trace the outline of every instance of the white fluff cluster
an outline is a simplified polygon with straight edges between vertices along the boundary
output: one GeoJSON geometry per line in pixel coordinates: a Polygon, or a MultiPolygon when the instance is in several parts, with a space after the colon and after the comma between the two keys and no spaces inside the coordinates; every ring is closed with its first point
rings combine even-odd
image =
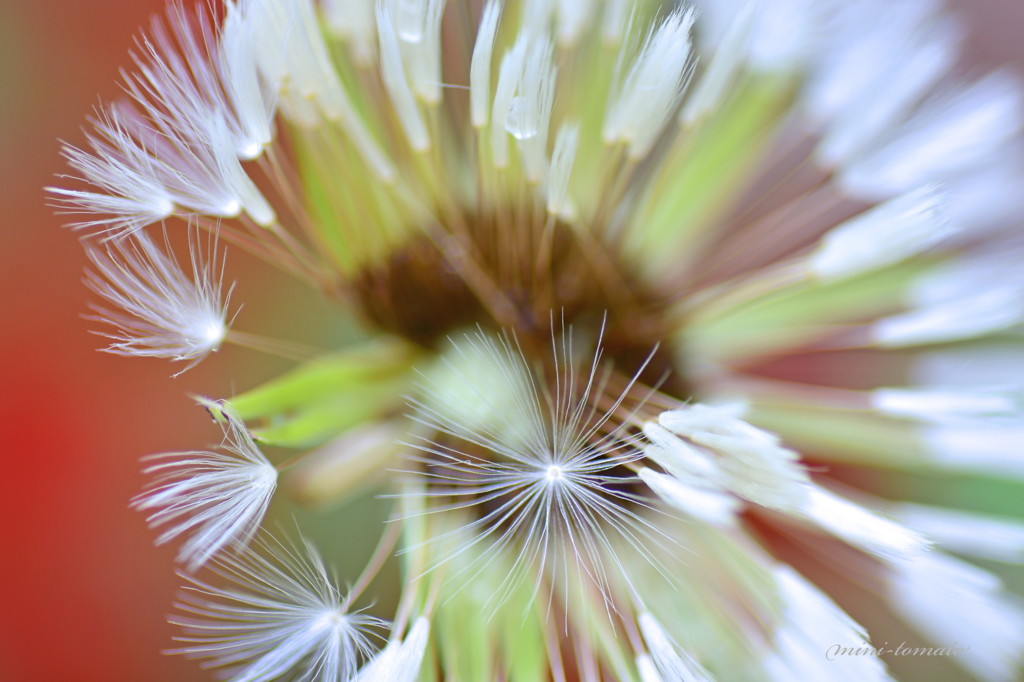
{"type": "Polygon", "coordinates": [[[198,451],[157,455],[143,472],[155,476],[148,488],[133,500],[133,507],[149,514],[147,520],[152,527],[168,526],[156,542],[160,544],[188,535],[178,553],[178,558],[190,571],[194,571],[225,550],[243,549],[258,530],[277,485],[278,472],[262,453],[243,424],[225,413],[225,440],[219,451],[198,451]]]}
{"type": "MultiPolygon", "coordinates": [[[[222,556],[214,562],[213,571],[230,584],[218,587],[188,575],[183,576],[192,584],[185,589],[178,607],[182,614],[171,619],[183,628],[182,645],[176,652],[192,658],[204,659],[206,666],[223,669],[236,682],[269,682],[289,673],[298,679],[346,682],[356,677],[360,663],[372,657],[374,631],[386,627],[385,621],[350,610],[352,595],[343,596],[330,577],[320,556],[307,540],[299,547],[290,547],[268,538],[259,542],[258,550],[235,556],[222,556]]],[[[425,635],[422,625],[407,653],[420,649],[425,635]]],[[[418,661],[411,661],[399,668],[418,668],[418,661]]],[[[367,677],[373,680],[383,682],[384,677],[367,677]]]]}
{"type": "Polygon", "coordinates": [[[51,188],[67,211],[91,216],[73,226],[80,228],[100,228],[106,236],[118,237],[175,214],[237,217],[243,212],[258,225],[269,226],[277,220],[272,207],[245,171],[240,161],[255,159],[272,140],[276,99],[257,72],[256,53],[248,25],[233,10],[216,37],[209,16],[201,10],[193,20],[179,5],[169,11],[168,22],[154,21],[151,40],[143,41],[136,57],[138,71],[125,86],[132,100],[103,107],[94,122],[95,133],[89,136],[91,152],[66,145],[64,152],[71,166],[82,174],[81,178],[104,192],[51,188]]]}
{"type": "Polygon", "coordinates": [[[916,533],[891,520],[882,517],[811,482],[796,453],[781,446],[778,437],[738,419],[732,407],[716,407],[696,404],[687,408],[661,413],[658,423],[649,422],[643,426],[648,442],[644,455],[663,469],[665,474],[643,468],[638,475],[655,493],[673,507],[693,517],[722,526],[732,526],[741,507],[736,497],[811,523],[852,545],[881,556],[899,559],[913,558],[927,547],[927,541],[916,533]]]}
{"type": "Polygon", "coordinates": [[[98,320],[113,326],[117,331],[102,333],[115,341],[104,350],[121,355],[165,358],[177,361],[189,361],[188,369],[221,346],[228,333],[227,305],[230,292],[225,296],[222,289],[223,260],[215,245],[205,253],[198,239],[191,239],[191,272],[186,274],[175,259],[167,242],[162,247],[142,232],[123,239],[109,242],[103,247],[93,247],[88,253],[95,269],[88,273],[86,282],[108,305],[94,306],[98,320]]]}
{"type": "Polygon", "coordinates": [[[630,507],[634,497],[611,472],[640,457],[612,420],[618,401],[606,413],[597,413],[587,400],[600,382],[598,356],[583,379],[573,371],[572,336],[566,336],[553,350],[558,379],[553,393],[546,392],[512,339],[496,339],[481,333],[455,345],[455,357],[463,356],[459,365],[451,361],[440,371],[459,387],[458,392],[442,392],[428,387],[428,397],[417,405],[419,421],[437,431],[438,438],[414,445],[441,465],[426,475],[432,486],[425,494],[439,502],[428,513],[478,508],[484,511],[465,526],[469,542],[441,560],[441,564],[475,546],[488,548],[486,554],[509,551],[514,558],[513,571],[501,594],[494,597],[498,605],[510,589],[526,576],[537,589],[542,578],[551,575],[556,583],[567,574],[576,575],[603,593],[609,586],[608,562],[615,563],[615,542],[624,542],[635,551],[647,556],[646,542],[672,542],[630,507]]]}

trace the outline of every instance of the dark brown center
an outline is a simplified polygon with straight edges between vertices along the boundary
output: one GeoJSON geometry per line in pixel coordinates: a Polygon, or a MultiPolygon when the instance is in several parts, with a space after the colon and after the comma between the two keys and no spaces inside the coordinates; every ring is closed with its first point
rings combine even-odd
{"type": "Polygon", "coordinates": [[[604,321],[603,356],[620,374],[640,374],[641,382],[651,385],[662,381],[669,393],[683,392],[665,319],[666,301],[634,276],[615,248],[589,233],[583,234],[564,223],[511,210],[461,216],[458,228],[435,226],[393,252],[384,263],[364,270],[355,280],[355,291],[364,315],[379,328],[404,337],[424,347],[436,348],[452,333],[469,326],[513,332],[529,359],[543,362],[551,356],[552,327],[570,326],[584,334],[597,332],[604,321]]]}

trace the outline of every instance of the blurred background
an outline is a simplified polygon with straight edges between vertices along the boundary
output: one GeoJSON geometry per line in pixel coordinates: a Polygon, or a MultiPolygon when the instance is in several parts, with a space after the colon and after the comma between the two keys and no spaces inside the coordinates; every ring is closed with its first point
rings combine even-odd
{"type": "MultiPolygon", "coordinates": [[[[170,611],[177,585],[171,548],[154,549],[142,516],[128,509],[128,501],[141,487],[138,458],[149,453],[198,448],[219,438],[219,431],[195,409],[187,394],[227,395],[278,372],[281,364],[244,351],[227,350],[173,381],[168,363],[118,357],[95,352],[102,340],[88,333],[91,324],[82,318],[89,297],[80,280],[84,259],[76,239],[47,208],[43,190],[62,169],[58,138],[81,145],[83,120],[97,102],[118,96],[118,68],[127,67],[134,37],[163,6],[165,0],[0,0],[0,205],[3,209],[0,237],[0,545],[0,680],[14,682],[155,682],[211,679],[192,663],[160,653],[171,645],[173,630],[161,617],[170,611]],[[246,386],[235,386],[230,377],[246,376],[246,386]]],[[[1024,75],[1024,3],[1019,0],[958,0],[971,26],[970,56],[978,66],[1012,62],[1024,75]]],[[[295,338],[328,337],[332,331],[318,322],[322,301],[295,302],[309,290],[275,279],[245,278],[253,264],[233,256],[232,273],[244,288],[236,298],[287,323],[311,327],[295,338]]]]}

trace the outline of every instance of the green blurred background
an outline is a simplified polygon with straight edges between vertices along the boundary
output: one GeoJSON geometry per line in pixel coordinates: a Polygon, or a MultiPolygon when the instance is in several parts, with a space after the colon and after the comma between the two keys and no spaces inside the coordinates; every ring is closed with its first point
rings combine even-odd
{"type": "MultiPolygon", "coordinates": [[[[249,352],[227,349],[181,377],[170,379],[171,367],[163,362],[121,358],[95,352],[100,340],[88,333],[89,323],[81,318],[89,296],[80,281],[84,259],[75,238],[46,207],[43,190],[63,168],[57,138],[81,145],[83,120],[97,102],[118,96],[118,69],[129,65],[134,36],[164,4],[162,0],[0,0],[0,201],[4,223],[0,239],[0,509],[0,680],[15,682],[153,682],[210,679],[192,663],[159,653],[170,645],[173,629],[164,622],[179,582],[174,573],[172,548],[153,549],[153,534],[126,504],[141,486],[138,458],[147,453],[192,449],[216,440],[219,432],[194,407],[186,394],[228,395],[277,373],[284,365],[249,352]]],[[[260,320],[273,319],[275,329],[302,327],[292,338],[327,343],[337,331],[324,322],[324,302],[308,299],[307,290],[272,277],[243,258],[232,256],[231,275],[241,281],[235,300],[245,301],[246,331],[259,331],[260,320]]],[[[970,56],[978,65],[1012,62],[1024,70],[1024,3],[1019,0],[959,0],[972,25],[970,56]]],[[[988,490],[972,490],[970,496],[987,497],[988,490]]]]}

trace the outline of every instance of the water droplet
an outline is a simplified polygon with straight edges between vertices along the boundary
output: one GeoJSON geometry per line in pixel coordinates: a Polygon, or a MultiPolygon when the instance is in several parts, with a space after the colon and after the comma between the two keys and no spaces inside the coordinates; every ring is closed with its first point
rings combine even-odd
{"type": "Polygon", "coordinates": [[[519,96],[511,98],[506,124],[506,130],[517,139],[526,140],[535,137],[538,133],[537,117],[530,109],[525,97],[519,96]]]}
{"type": "Polygon", "coordinates": [[[426,3],[415,0],[405,0],[400,2],[396,12],[396,18],[395,22],[398,35],[403,42],[410,43],[418,43],[423,40],[427,13],[422,5],[426,3]]]}

